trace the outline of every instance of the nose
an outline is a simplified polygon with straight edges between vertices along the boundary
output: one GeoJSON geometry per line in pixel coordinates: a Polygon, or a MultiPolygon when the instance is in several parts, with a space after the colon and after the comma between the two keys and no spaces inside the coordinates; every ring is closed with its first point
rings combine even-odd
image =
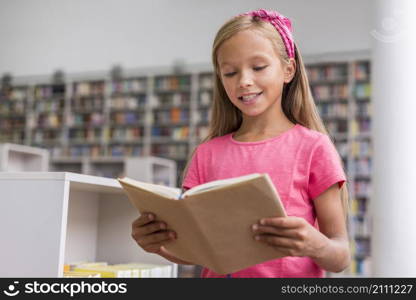
{"type": "Polygon", "coordinates": [[[245,88],[251,86],[253,83],[253,81],[251,77],[249,72],[240,72],[241,75],[239,79],[239,87],[241,88],[245,88]]]}

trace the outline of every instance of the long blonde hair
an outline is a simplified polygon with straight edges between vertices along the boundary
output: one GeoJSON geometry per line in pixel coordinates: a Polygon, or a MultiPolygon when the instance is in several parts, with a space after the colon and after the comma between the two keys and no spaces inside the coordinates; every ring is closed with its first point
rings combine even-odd
{"type": "MultiPolygon", "coordinates": [[[[217,56],[218,50],[223,43],[239,32],[246,30],[255,30],[262,34],[271,41],[278,55],[283,63],[289,63],[289,58],[285,46],[279,33],[270,23],[266,22],[259,18],[250,16],[238,16],[225,23],[219,30],[214,40],[212,52],[212,61],[214,68],[214,81],[213,96],[212,117],[210,121],[208,135],[202,142],[234,132],[242,125],[242,113],[229,99],[221,80],[217,56]]],[[[295,44],[295,53],[296,69],[293,79],[283,87],[281,107],[284,113],[289,120],[294,123],[322,133],[328,135],[327,131],[319,115],[310,89],[306,71],[299,50],[295,44]]],[[[345,216],[347,215],[348,207],[348,194],[346,184],[344,184],[341,191],[341,197],[345,216]]],[[[187,172],[190,160],[189,160],[183,173],[183,179],[187,172]]],[[[195,151],[191,153],[191,159],[195,151]]]]}

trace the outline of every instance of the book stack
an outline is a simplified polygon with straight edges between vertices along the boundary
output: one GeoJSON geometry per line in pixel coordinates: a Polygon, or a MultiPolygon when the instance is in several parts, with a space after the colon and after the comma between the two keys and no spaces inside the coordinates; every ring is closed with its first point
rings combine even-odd
{"type": "Polygon", "coordinates": [[[93,277],[108,278],[168,278],[172,276],[172,265],[136,263],[138,262],[122,264],[117,264],[111,265],[106,262],[79,262],[81,263],[66,264],[64,270],[64,277],[87,277],[89,278],[93,277]]]}

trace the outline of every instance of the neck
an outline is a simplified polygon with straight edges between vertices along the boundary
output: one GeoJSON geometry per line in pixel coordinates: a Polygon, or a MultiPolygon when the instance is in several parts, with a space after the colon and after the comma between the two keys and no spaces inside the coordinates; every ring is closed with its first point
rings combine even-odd
{"type": "Polygon", "coordinates": [[[252,117],[243,115],[243,119],[242,124],[238,130],[237,129],[236,135],[251,135],[255,136],[268,135],[272,135],[288,130],[295,125],[288,119],[279,106],[277,109],[273,109],[272,111],[263,113],[262,115],[252,117]]]}

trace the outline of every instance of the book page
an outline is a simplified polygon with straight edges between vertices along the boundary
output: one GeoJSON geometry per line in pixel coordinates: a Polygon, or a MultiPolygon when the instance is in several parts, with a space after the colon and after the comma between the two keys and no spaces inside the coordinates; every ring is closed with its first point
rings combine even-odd
{"type": "Polygon", "coordinates": [[[161,185],[152,184],[139,181],[129,178],[125,177],[125,178],[119,180],[126,184],[139,188],[143,189],[147,191],[155,193],[162,196],[170,198],[179,199],[180,193],[181,195],[181,190],[178,188],[169,187],[161,185]]]}
{"type": "Polygon", "coordinates": [[[262,175],[261,174],[255,173],[247,175],[238,177],[213,181],[202,184],[192,188],[183,193],[182,198],[186,196],[187,195],[192,195],[218,188],[236,183],[238,183],[250,180],[258,177],[262,175]]]}

